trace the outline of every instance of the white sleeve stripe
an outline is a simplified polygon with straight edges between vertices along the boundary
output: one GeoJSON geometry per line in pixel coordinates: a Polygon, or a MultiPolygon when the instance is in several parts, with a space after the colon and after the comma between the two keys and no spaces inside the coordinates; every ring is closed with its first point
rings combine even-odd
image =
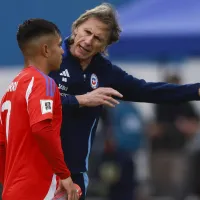
{"type": "Polygon", "coordinates": [[[29,97],[32,91],[32,89],[34,82],[34,78],[33,76],[30,82],[26,91],[26,96],[25,96],[27,104],[27,110],[28,108],[28,103],[29,97]]]}

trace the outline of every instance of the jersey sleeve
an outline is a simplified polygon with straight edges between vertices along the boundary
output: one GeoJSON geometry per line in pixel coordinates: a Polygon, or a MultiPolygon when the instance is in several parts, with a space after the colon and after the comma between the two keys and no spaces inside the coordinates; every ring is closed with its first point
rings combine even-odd
{"type": "Polygon", "coordinates": [[[178,84],[174,84],[162,82],[146,82],[145,80],[136,78],[122,70],[122,69],[114,65],[112,65],[112,69],[111,86],[113,88],[120,92],[123,96],[123,100],[128,101],[141,102],[163,104],[165,103],[170,104],[182,103],[183,102],[196,100],[200,100],[200,97],[198,92],[200,87],[200,83],[180,85],[178,84]]]}
{"type": "Polygon", "coordinates": [[[54,81],[54,80],[49,77],[45,76],[47,77],[32,77],[32,78],[28,86],[26,94],[27,107],[29,115],[30,122],[30,126],[31,126],[36,123],[47,119],[52,119],[53,117],[53,110],[55,101],[55,97],[56,85],[54,81]]]}

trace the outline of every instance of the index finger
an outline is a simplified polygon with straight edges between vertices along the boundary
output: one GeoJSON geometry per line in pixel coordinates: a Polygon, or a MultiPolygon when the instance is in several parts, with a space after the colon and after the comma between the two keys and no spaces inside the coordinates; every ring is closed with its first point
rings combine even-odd
{"type": "Polygon", "coordinates": [[[67,197],[68,200],[73,200],[75,199],[72,199],[72,195],[70,194],[68,194],[67,197]]]}
{"type": "Polygon", "coordinates": [[[75,191],[73,194],[73,200],[78,200],[79,198],[78,193],[75,191]]]}
{"type": "Polygon", "coordinates": [[[116,90],[112,88],[105,88],[105,94],[109,95],[110,96],[114,96],[122,98],[124,96],[116,90]]]}

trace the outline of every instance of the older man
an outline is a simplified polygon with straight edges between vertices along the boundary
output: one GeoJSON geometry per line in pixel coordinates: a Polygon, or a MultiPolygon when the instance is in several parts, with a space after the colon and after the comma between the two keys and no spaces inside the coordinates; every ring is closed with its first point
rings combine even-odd
{"type": "MultiPolygon", "coordinates": [[[[88,184],[87,172],[88,168],[88,160],[98,121],[103,106],[105,105],[113,107],[118,104],[117,98],[127,101],[157,103],[176,103],[200,99],[199,94],[200,84],[183,85],[179,85],[163,83],[149,83],[131,76],[117,66],[113,65],[105,56],[107,47],[115,42],[119,40],[121,30],[118,23],[115,10],[108,4],[102,4],[94,8],[85,12],[73,23],[71,36],[65,39],[63,46],[64,52],[63,61],[59,72],[54,72],[49,75],[55,80],[58,85],[62,99],[63,109],[63,120],[61,134],[65,160],[72,174],[73,181],[81,186],[83,192],[86,192],[88,184]]],[[[82,195],[82,200],[86,198],[82,195]]]]}

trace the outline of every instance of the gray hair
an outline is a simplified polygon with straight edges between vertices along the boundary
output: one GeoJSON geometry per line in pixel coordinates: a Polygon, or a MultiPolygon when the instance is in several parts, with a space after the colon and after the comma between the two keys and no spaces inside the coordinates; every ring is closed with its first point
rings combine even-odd
{"type": "Polygon", "coordinates": [[[110,32],[110,37],[108,41],[108,45],[109,45],[118,41],[120,36],[121,30],[117,19],[117,15],[116,10],[111,6],[113,5],[106,3],[104,3],[100,5],[95,7],[95,8],[88,10],[84,13],[76,20],[74,22],[72,25],[72,33],[73,33],[75,29],[90,18],[94,17],[95,18],[99,19],[102,22],[108,25],[110,32]]]}

